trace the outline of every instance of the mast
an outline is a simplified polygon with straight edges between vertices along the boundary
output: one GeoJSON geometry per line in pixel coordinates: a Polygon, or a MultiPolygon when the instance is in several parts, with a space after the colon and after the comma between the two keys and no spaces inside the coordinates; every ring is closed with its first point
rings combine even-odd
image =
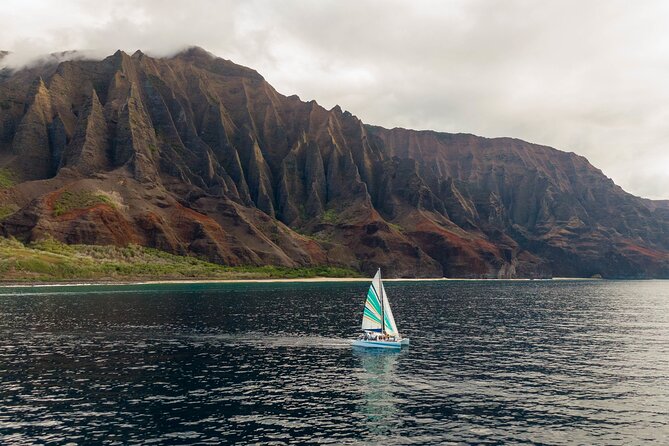
{"type": "Polygon", "coordinates": [[[383,291],[384,289],[382,285],[381,272],[379,267],[379,282],[381,306],[381,310],[382,330],[382,334],[385,334],[385,325],[384,308],[384,304],[383,291]]]}

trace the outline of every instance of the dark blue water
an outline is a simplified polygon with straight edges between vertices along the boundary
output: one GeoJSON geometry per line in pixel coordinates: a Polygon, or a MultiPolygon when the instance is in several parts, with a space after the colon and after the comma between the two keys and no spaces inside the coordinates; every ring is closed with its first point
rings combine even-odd
{"type": "Polygon", "coordinates": [[[182,285],[29,289],[0,289],[0,444],[185,444],[250,443],[405,444],[669,444],[669,282],[560,281],[552,282],[457,282],[388,282],[386,286],[400,330],[412,339],[410,348],[398,354],[353,351],[349,344],[359,325],[367,283],[182,285]]]}

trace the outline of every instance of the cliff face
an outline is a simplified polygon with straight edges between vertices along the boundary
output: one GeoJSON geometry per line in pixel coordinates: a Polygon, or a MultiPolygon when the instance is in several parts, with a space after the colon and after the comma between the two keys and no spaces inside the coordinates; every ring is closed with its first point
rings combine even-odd
{"type": "Polygon", "coordinates": [[[370,273],[379,265],[391,276],[505,277],[586,276],[600,274],[606,277],[669,277],[669,205],[628,195],[580,156],[508,138],[489,139],[468,135],[388,129],[366,125],[351,114],[277,93],[257,72],[193,48],[168,59],[155,59],[138,52],[131,56],[120,51],[101,61],[56,62],[5,74],[0,80],[0,175],[7,180],[0,194],[0,232],[27,240],[50,236],[69,243],[116,244],[136,243],[182,254],[193,254],[224,264],[345,265],[370,273]]]}

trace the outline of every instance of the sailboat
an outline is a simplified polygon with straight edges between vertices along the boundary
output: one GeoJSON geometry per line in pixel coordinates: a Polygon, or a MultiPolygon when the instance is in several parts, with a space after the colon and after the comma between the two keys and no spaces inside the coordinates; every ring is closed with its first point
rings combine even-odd
{"type": "Polygon", "coordinates": [[[380,267],[373,279],[368,291],[362,321],[362,334],[358,339],[353,342],[353,346],[360,347],[398,349],[405,345],[409,345],[409,338],[404,339],[400,336],[381,278],[381,271],[380,267]]]}

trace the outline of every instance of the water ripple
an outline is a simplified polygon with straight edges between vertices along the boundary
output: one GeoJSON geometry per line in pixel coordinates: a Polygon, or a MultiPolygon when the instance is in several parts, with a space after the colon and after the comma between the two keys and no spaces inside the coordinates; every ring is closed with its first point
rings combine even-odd
{"type": "Polygon", "coordinates": [[[359,322],[364,284],[305,284],[213,285],[188,288],[94,289],[0,291],[0,444],[300,444],[612,444],[669,443],[669,282],[544,281],[540,282],[507,282],[387,283],[400,328],[413,340],[410,348],[399,353],[357,351],[349,347],[359,322]]]}

